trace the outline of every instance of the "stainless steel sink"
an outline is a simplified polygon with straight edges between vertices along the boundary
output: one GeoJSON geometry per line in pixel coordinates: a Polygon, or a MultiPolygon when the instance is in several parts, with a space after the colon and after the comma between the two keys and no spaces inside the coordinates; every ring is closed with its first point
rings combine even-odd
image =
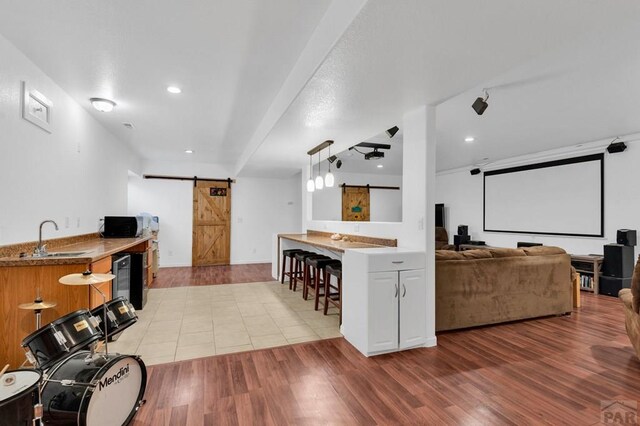
{"type": "Polygon", "coordinates": [[[44,256],[42,257],[74,257],[82,255],[86,253],[85,251],[81,252],[52,252],[48,253],[44,256]]]}

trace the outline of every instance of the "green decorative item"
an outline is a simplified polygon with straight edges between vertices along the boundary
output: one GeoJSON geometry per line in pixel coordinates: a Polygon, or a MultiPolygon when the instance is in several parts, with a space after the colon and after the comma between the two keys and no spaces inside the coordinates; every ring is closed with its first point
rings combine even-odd
{"type": "Polygon", "coordinates": [[[351,210],[352,212],[357,213],[362,212],[362,208],[358,205],[357,205],[351,208],[351,210]]]}

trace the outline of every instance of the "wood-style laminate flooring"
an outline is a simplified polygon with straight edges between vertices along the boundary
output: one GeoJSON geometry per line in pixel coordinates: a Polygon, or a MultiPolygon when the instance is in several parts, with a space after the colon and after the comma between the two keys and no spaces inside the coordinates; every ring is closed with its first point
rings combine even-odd
{"type": "Polygon", "coordinates": [[[216,266],[184,267],[169,267],[159,268],[158,275],[153,281],[152,288],[167,288],[191,286],[201,286],[221,284],[247,283],[256,282],[265,282],[273,280],[271,268],[271,263],[230,265],[216,266]]]}
{"type": "Polygon", "coordinates": [[[640,362],[635,356],[625,332],[622,305],[616,298],[583,294],[583,307],[569,316],[545,318],[462,331],[439,334],[437,348],[424,348],[370,358],[363,357],[342,338],[154,366],[148,368],[147,401],[135,418],[134,425],[188,425],[383,424],[510,424],[514,425],[537,424],[597,424],[600,420],[601,400],[640,400],[640,362]]]}

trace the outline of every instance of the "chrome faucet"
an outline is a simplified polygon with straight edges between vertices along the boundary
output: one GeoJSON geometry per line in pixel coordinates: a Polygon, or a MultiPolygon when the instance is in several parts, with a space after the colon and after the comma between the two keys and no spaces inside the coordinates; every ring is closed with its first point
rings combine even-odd
{"type": "Polygon", "coordinates": [[[39,238],[37,247],[34,250],[33,256],[36,257],[42,257],[47,255],[46,244],[42,245],[42,228],[45,223],[51,223],[54,225],[56,232],[59,228],[56,222],[52,220],[46,220],[42,222],[41,222],[39,226],[39,238]]]}

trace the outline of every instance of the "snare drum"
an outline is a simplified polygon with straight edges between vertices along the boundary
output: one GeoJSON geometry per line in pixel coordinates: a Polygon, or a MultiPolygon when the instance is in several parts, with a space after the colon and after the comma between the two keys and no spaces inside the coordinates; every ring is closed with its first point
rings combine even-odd
{"type": "Polygon", "coordinates": [[[93,309],[91,313],[97,320],[102,331],[105,331],[102,324],[104,321],[104,308],[106,305],[107,315],[107,325],[106,330],[110,338],[137,322],[137,316],[134,308],[125,297],[121,296],[110,301],[93,309]]]}
{"type": "Polygon", "coordinates": [[[0,380],[0,426],[31,426],[35,417],[34,412],[34,408],[38,402],[38,386],[42,376],[40,372],[35,370],[17,370],[6,372],[0,380]]]}
{"type": "Polygon", "coordinates": [[[90,352],[82,351],[66,358],[50,370],[45,377],[42,391],[43,411],[43,423],[49,425],[81,425],[102,426],[125,425],[130,423],[141,404],[146,386],[146,368],[140,357],[114,354],[95,356],[89,359],[90,352]]]}
{"type": "Polygon", "coordinates": [[[99,339],[103,335],[96,322],[87,310],[78,310],[60,318],[30,334],[22,342],[23,348],[28,348],[27,357],[41,369],[46,370],[70,353],[74,353],[99,339]]]}

